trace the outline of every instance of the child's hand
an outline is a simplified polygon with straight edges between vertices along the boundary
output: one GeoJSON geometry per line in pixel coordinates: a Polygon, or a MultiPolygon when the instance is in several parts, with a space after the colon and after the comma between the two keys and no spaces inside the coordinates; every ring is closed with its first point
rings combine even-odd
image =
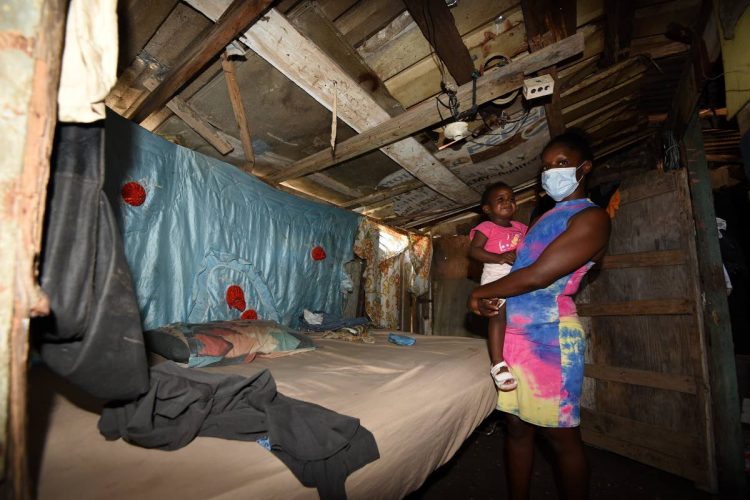
{"type": "Polygon", "coordinates": [[[511,265],[515,262],[516,258],[516,250],[512,251],[506,252],[497,255],[496,263],[501,264],[507,264],[511,265]]]}

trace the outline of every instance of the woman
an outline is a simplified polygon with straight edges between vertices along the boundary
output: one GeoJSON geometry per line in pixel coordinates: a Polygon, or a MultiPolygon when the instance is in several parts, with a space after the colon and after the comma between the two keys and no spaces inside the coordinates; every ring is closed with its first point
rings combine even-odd
{"type": "Polygon", "coordinates": [[[542,152],[542,187],[557,204],[533,224],[519,248],[512,272],[504,278],[477,288],[471,294],[468,307],[476,313],[491,317],[498,313],[492,298],[506,298],[507,325],[505,337],[504,356],[519,385],[514,392],[499,392],[498,409],[507,413],[508,431],[505,453],[511,499],[528,499],[533,460],[535,435],[538,429],[548,438],[555,455],[561,498],[586,498],[588,494],[588,470],[579,429],[580,402],[584,365],[584,335],[572,298],[586,272],[604,254],[610,234],[610,219],[605,211],[586,198],[585,179],[592,169],[593,155],[585,139],[575,134],[565,133],[551,140],[542,152]]]}

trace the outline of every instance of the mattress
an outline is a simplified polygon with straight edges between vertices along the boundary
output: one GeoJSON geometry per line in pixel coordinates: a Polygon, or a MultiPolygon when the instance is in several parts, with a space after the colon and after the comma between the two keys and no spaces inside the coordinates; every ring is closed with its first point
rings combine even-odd
{"type": "MultiPolygon", "coordinates": [[[[205,369],[227,373],[250,374],[267,367],[276,381],[279,392],[356,418],[375,435],[381,458],[350,475],[345,485],[350,499],[398,499],[419,487],[431,472],[450,459],[473,430],[494,408],[497,394],[488,372],[489,361],[484,340],[452,337],[420,336],[411,348],[387,343],[385,332],[375,332],[376,344],[356,344],[338,340],[317,340],[318,350],[276,359],[257,359],[249,364],[205,369]]],[[[38,437],[38,499],[97,499],[223,499],[274,498],[297,499],[317,498],[317,490],[304,487],[277,458],[256,443],[200,437],[184,448],[174,451],[147,450],[119,441],[108,442],[97,432],[97,407],[64,389],[53,389],[48,377],[32,377],[32,434],[38,437]]]]}

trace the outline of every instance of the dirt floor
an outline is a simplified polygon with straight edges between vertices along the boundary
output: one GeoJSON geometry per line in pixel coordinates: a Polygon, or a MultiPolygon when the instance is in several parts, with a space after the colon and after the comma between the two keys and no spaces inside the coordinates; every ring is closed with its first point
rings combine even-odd
{"type": "MultiPolygon", "coordinates": [[[[505,476],[502,455],[504,436],[502,415],[495,411],[467,440],[451,461],[433,473],[419,490],[408,496],[406,500],[434,500],[451,499],[474,500],[507,499],[505,476]]],[[[713,497],[702,491],[695,489],[692,482],[603,450],[587,447],[591,473],[591,499],[628,500],[709,499],[713,497]]],[[[537,449],[532,482],[531,499],[553,499],[557,497],[552,468],[550,464],[551,456],[542,442],[537,449]]]]}

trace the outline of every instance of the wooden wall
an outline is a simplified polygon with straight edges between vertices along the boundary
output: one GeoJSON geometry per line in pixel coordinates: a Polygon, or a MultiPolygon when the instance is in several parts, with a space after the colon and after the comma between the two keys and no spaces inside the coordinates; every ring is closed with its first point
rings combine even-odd
{"type": "Polygon", "coordinates": [[[607,257],[577,299],[580,315],[588,318],[588,335],[585,396],[582,412],[582,431],[586,442],[690,479],[705,489],[715,490],[716,472],[706,350],[701,311],[693,219],[686,170],[664,173],[653,171],[625,180],[621,186],[621,206],[615,218],[607,257]]]}

